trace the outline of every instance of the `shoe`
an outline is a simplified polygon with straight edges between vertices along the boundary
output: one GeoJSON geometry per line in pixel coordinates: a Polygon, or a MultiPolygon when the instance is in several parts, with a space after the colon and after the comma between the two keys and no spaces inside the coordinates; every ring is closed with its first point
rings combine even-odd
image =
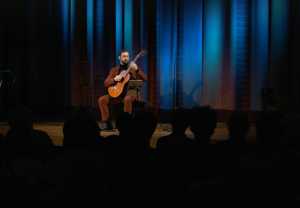
{"type": "Polygon", "coordinates": [[[103,131],[104,130],[113,130],[112,124],[109,122],[100,122],[99,124],[99,128],[103,131]]]}
{"type": "Polygon", "coordinates": [[[105,122],[100,122],[99,125],[100,130],[103,130],[107,128],[107,123],[105,122]]]}
{"type": "Polygon", "coordinates": [[[107,124],[107,129],[105,130],[113,130],[114,129],[111,122],[106,122],[107,124]]]}

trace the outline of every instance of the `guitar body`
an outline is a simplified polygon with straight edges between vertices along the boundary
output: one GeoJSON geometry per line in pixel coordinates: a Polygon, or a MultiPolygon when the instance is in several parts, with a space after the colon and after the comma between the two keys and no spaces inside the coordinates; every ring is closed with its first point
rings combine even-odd
{"type": "Polygon", "coordinates": [[[130,74],[127,74],[124,79],[119,82],[116,83],[116,84],[109,87],[108,88],[108,92],[109,96],[114,97],[112,98],[116,98],[118,97],[123,93],[125,86],[129,80],[130,78],[130,74]]]}

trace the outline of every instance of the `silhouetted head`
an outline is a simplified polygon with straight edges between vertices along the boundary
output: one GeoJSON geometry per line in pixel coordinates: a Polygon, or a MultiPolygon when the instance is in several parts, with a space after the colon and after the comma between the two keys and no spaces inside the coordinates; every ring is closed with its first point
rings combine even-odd
{"type": "Polygon", "coordinates": [[[141,112],[137,112],[133,115],[131,115],[127,113],[122,113],[118,118],[116,124],[118,131],[119,129],[121,140],[120,138],[120,143],[127,145],[131,147],[137,146],[142,147],[148,147],[149,145],[150,138],[151,138],[155,130],[157,123],[157,119],[153,113],[149,111],[139,111],[141,112]]]}
{"type": "Polygon", "coordinates": [[[84,108],[80,108],[80,109],[74,111],[70,117],[65,121],[63,129],[64,137],[64,146],[81,145],[90,145],[97,144],[97,140],[98,140],[100,136],[99,135],[100,130],[96,119],[93,115],[89,110],[84,108]]]}
{"type": "Polygon", "coordinates": [[[197,142],[202,143],[209,143],[210,138],[213,134],[217,124],[217,119],[216,112],[208,106],[203,106],[205,107],[194,107],[191,112],[191,120],[190,127],[196,138],[197,142]]]}
{"type": "Polygon", "coordinates": [[[297,149],[300,145],[300,135],[299,131],[300,121],[300,115],[296,115],[294,114],[286,117],[284,124],[285,135],[284,140],[285,138],[285,144],[291,145],[297,147],[297,149]]]}
{"type": "Polygon", "coordinates": [[[156,128],[158,120],[157,119],[157,118],[153,112],[149,111],[145,110],[147,111],[141,111],[135,114],[134,118],[133,116],[135,131],[136,129],[136,133],[139,138],[143,138],[143,141],[149,142],[149,141],[153,134],[156,128]]]}
{"type": "Polygon", "coordinates": [[[277,111],[269,111],[267,112],[263,112],[258,116],[256,124],[256,131],[257,139],[258,143],[263,144],[275,145],[280,143],[283,135],[283,132],[282,117],[281,113],[277,111]]]}
{"type": "Polygon", "coordinates": [[[175,109],[172,113],[172,117],[171,121],[173,134],[180,135],[184,135],[186,130],[189,125],[188,119],[190,115],[188,110],[187,109],[179,108],[177,109],[175,109]]]}
{"type": "Polygon", "coordinates": [[[26,130],[32,130],[33,126],[32,116],[32,112],[27,108],[23,106],[19,106],[10,113],[9,120],[8,122],[11,129],[26,130]]]}
{"type": "Polygon", "coordinates": [[[42,151],[46,148],[52,147],[52,142],[50,138],[46,132],[39,130],[33,129],[33,124],[32,113],[27,107],[22,106],[17,108],[12,112],[10,116],[9,123],[10,129],[7,134],[4,143],[10,147],[16,148],[18,149],[27,151],[36,150],[40,149],[42,151]]]}
{"type": "Polygon", "coordinates": [[[122,112],[118,117],[116,121],[116,128],[117,128],[119,132],[121,137],[130,137],[134,131],[134,126],[132,118],[132,115],[128,114],[130,113],[122,112]]]}
{"type": "Polygon", "coordinates": [[[4,139],[3,141],[4,137],[0,132],[0,146],[4,141],[4,139]]]}
{"type": "Polygon", "coordinates": [[[231,141],[231,142],[239,144],[244,143],[249,130],[250,125],[247,113],[245,112],[236,111],[232,113],[229,120],[227,124],[228,126],[229,134],[229,138],[231,141]]]}

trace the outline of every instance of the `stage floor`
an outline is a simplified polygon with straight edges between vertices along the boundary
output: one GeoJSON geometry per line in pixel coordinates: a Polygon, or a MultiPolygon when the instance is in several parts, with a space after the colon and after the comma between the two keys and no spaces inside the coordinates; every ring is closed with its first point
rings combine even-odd
{"type": "MultiPolygon", "coordinates": [[[[47,132],[50,137],[55,145],[60,146],[63,144],[63,123],[61,122],[43,122],[39,123],[35,123],[33,128],[47,132]]],[[[150,143],[151,147],[155,148],[157,142],[160,137],[170,134],[172,129],[171,130],[171,125],[167,123],[159,123],[151,139],[150,143]]],[[[212,137],[212,143],[214,143],[219,141],[226,140],[227,137],[228,139],[228,131],[225,123],[218,123],[217,127],[212,137]]],[[[254,142],[255,140],[255,128],[252,126],[249,133],[248,138],[249,142],[254,142]]],[[[1,134],[5,135],[8,130],[8,126],[7,123],[0,123],[0,134],[1,134]]],[[[110,135],[114,135],[114,134],[118,135],[118,130],[113,130],[115,131],[102,131],[100,134],[101,136],[106,137],[110,135]]],[[[188,137],[193,138],[193,133],[188,129],[187,128],[186,134],[188,137]]]]}

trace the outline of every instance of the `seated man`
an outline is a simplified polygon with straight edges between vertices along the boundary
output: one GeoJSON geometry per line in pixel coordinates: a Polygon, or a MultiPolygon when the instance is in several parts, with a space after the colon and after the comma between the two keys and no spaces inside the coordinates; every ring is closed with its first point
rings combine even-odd
{"type": "MultiPolygon", "coordinates": [[[[141,69],[137,65],[135,62],[129,62],[130,58],[129,57],[129,52],[125,50],[122,50],[119,57],[120,65],[112,68],[104,82],[105,89],[125,79],[121,75],[121,73],[129,69],[130,67],[130,80],[147,80],[147,77],[141,69]]],[[[108,106],[110,102],[117,103],[124,102],[124,112],[131,113],[132,111],[132,104],[137,98],[135,94],[130,92],[131,91],[126,91],[126,86],[121,95],[115,98],[114,98],[109,95],[105,95],[101,96],[98,100],[98,106],[100,110],[101,114],[101,119],[100,128],[103,130],[109,128],[110,124],[108,121],[109,119],[109,108],[108,106]]]]}

